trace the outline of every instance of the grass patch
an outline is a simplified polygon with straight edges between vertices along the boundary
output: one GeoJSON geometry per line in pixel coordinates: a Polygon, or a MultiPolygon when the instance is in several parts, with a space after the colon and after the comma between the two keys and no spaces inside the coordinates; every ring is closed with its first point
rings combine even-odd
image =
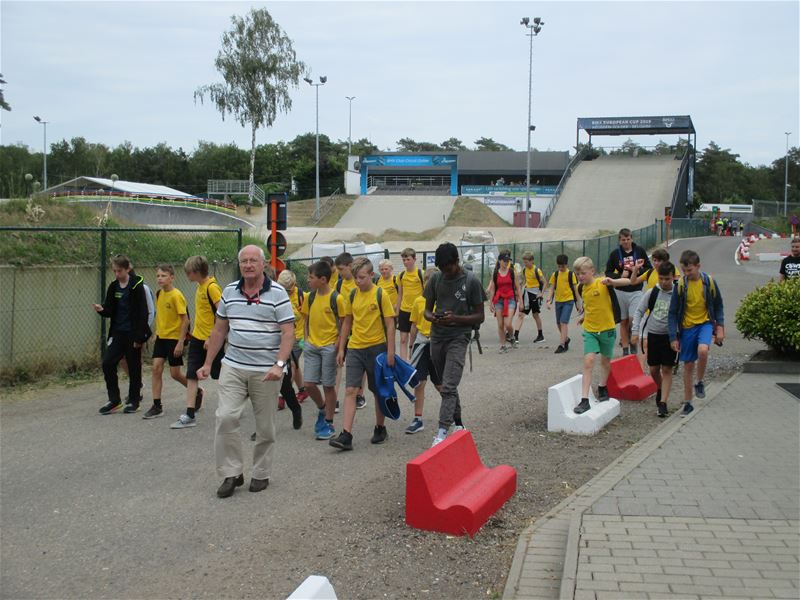
{"type": "Polygon", "coordinates": [[[770,218],[753,219],[753,223],[762,227],[780,234],[791,234],[791,226],[789,220],[783,217],[774,217],[770,218]]]}
{"type": "Polygon", "coordinates": [[[298,200],[289,202],[287,207],[288,215],[288,227],[305,227],[316,226],[322,228],[327,228],[334,227],[355,201],[355,196],[350,196],[344,195],[335,197],[334,203],[329,212],[322,218],[318,224],[314,224],[314,215],[316,207],[316,203],[315,199],[298,200]]]}
{"type": "Polygon", "coordinates": [[[12,391],[19,392],[29,389],[38,389],[55,384],[69,387],[96,380],[102,377],[99,357],[94,354],[68,364],[55,367],[52,363],[31,364],[24,366],[19,366],[0,370],[0,389],[8,392],[12,391]]]}
{"type": "Polygon", "coordinates": [[[421,232],[406,232],[389,228],[382,233],[377,235],[366,233],[362,233],[355,236],[356,240],[366,243],[366,244],[379,243],[386,241],[429,241],[437,238],[441,232],[443,228],[436,228],[425,230],[421,232]]]}
{"type": "Polygon", "coordinates": [[[458,197],[447,221],[446,226],[479,227],[509,227],[512,226],[488,207],[481,202],[475,199],[467,197],[458,197]]]}

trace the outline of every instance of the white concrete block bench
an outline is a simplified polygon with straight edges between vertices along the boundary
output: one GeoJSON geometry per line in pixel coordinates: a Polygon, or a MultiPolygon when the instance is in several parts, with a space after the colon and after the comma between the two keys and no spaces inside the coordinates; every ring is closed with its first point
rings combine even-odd
{"type": "Polygon", "coordinates": [[[616,399],[612,398],[604,402],[598,402],[590,387],[589,395],[591,409],[581,414],[574,414],[574,408],[580,403],[581,395],[582,374],[570,378],[548,388],[548,431],[555,432],[562,432],[585,435],[592,435],[597,433],[607,424],[620,414],[620,402],[616,399]]]}
{"type": "Polygon", "coordinates": [[[338,600],[334,590],[328,579],[322,576],[312,575],[307,578],[286,600],[338,600]]]}

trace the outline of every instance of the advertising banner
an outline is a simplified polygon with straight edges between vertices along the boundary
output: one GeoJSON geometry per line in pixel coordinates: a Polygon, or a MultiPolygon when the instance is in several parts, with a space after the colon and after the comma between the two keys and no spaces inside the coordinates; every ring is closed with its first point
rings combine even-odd
{"type": "Polygon", "coordinates": [[[617,134],[626,134],[635,135],[637,131],[664,130],[679,133],[695,132],[690,116],[650,116],[648,117],[612,117],[590,118],[578,118],[578,128],[595,133],[604,133],[620,132],[617,134]]]}

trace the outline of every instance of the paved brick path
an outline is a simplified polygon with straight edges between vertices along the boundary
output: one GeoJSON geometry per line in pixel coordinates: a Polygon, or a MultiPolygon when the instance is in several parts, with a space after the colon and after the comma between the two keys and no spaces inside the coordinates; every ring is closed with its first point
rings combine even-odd
{"type": "Polygon", "coordinates": [[[778,381],[798,381],[798,377],[741,374],[706,403],[698,402],[698,410],[685,421],[675,417],[538,523],[521,541],[504,596],[510,598],[570,598],[599,600],[625,598],[800,598],[800,402],[774,384],[778,381]]]}

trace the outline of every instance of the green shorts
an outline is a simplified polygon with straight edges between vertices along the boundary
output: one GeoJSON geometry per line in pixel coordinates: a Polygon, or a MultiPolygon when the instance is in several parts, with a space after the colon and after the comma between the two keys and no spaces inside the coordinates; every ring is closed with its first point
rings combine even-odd
{"type": "Polygon", "coordinates": [[[598,353],[610,359],[613,358],[616,336],[616,329],[611,329],[596,333],[583,331],[584,350],[584,354],[594,353],[598,353]]]}

